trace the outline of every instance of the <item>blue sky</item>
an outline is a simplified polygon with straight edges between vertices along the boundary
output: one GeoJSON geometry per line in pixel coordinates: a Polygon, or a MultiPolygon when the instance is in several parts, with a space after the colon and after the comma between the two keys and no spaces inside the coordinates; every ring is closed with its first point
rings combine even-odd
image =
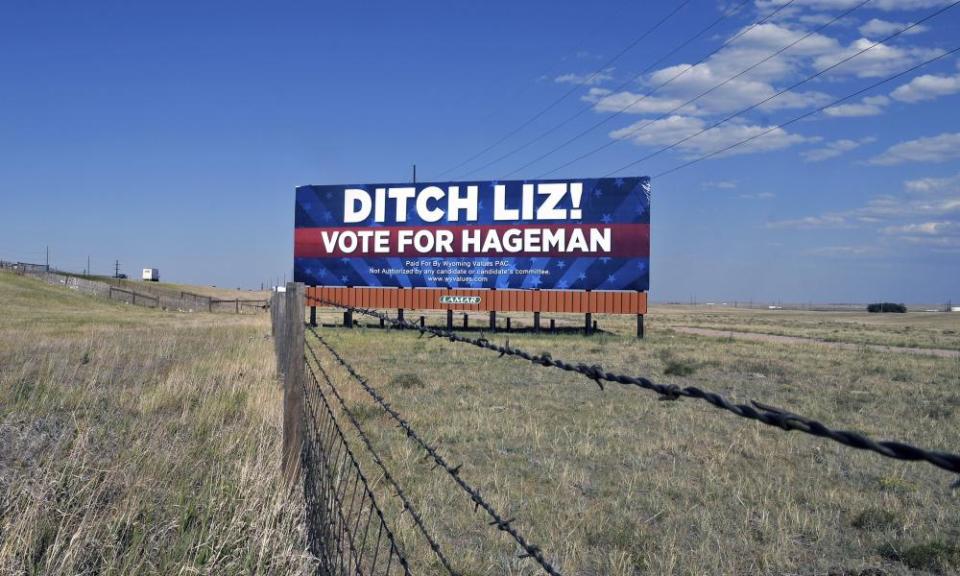
{"type": "MultiPolygon", "coordinates": [[[[816,31],[863,0],[775,0],[748,1],[680,0],[659,3],[505,2],[340,3],[292,2],[269,6],[255,2],[71,3],[9,1],[0,8],[0,154],[0,258],[42,261],[48,244],[53,265],[81,271],[90,255],[94,272],[109,273],[116,258],[130,274],[145,266],[159,267],[166,280],[257,288],[292,269],[293,190],[296,185],[405,180],[416,162],[420,180],[534,178],[614,140],[602,150],[551,174],[564,177],[600,177],[740,111],[950,4],[940,0],[874,0],[816,31]],[[815,30],[795,46],[687,105],[696,96],[815,30]],[[465,161],[523,124],[570,90],[569,96],[484,155],[465,161]],[[618,110],[619,115],[534,164],[525,165],[618,110]],[[671,56],[665,56],[725,13],[727,18],[671,56]],[[646,30],[666,17],[660,28],[637,41],[646,30]],[[778,13],[745,32],[746,28],[779,8],[778,13]]],[[[651,284],[654,300],[909,301],[960,300],[960,68],[952,55],[860,96],[715,157],[654,180],[651,284]]],[[[958,46],[960,5],[795,89],[620,174],[652,175],[761,132],[958,46]]]]}

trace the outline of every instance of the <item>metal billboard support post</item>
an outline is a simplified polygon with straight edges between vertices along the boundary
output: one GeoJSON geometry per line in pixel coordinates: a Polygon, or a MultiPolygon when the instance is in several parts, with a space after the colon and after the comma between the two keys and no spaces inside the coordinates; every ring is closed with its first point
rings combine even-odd
{"type": "Polygon", "coordinates": [[[541,332],[540,331],[540,312],[536,310],[533,314],[533,323],[534,331],[537,333],[541,332]]]}
{"type": "Polygon", "coordinates": [[[496,322],[496,311],[490,311],[489,316],[489,328],[491,332],[496,332],[497,327],[496,322]]]}
{"type": "Polygon", "coordinates": [[[353,314],[352,310],[348,310],[343,313],[343,326],[346,328],[353,329],[353,314]]]}
{"type": "Polygon", "coordinates": [[[313,327],[317,327],[316,310],[316,306],[311,306],[310,309],[310,325],[313,327]]]}
{"type": "Polygon", "coordinates": [[[584,333],[588,336],[592,334],[592,313],[589,312],[585,313],[585,318],[584,333]]]}
{"type": "Polygon", "coordinates": [[[447,320],[446,322],[447,330],[452,330],[453,328],[453,310],[448,308],[447,313],[447,320]]]}
{"type": "Polygon", "coordinates": [[[397,324],[398,328],[402,330],[404,328],[403,324],[404,320],[404,311],[401,307],[400,309],[398,309],[397,317],[399,324],[397,324]]]}
{"type": "Polygon", "coordinates": [[[637,314],[637,330],[636,335],[638,339],[643,339],[645,335],[644,318],[644,314],[637,314]]]}
{"type": "Polygon", "coordinates": [[[469,314],[465,313],[463,315],[463,328],[466,329],[468,328],[468,315],[469,314]]]}

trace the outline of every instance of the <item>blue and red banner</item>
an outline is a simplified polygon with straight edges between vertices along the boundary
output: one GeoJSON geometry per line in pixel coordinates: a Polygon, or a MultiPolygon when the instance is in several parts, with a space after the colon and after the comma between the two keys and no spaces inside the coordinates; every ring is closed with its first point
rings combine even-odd
{"type": "Polygon", "coordinates": [[[646,177],[594,179],[301,186],[296,191],[294,266],[295,281],[314,286],[426,287],[603,290],[649,290],[650,179],[646,177]]]}

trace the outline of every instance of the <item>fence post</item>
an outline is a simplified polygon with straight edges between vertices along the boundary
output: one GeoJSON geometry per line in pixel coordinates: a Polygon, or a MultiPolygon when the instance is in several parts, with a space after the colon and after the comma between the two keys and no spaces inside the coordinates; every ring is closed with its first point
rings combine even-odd
{"type": "Polygon", "coordinates": [[[304,283],[292,283],[287,284],[286,301],[286,314],[287,352],[285,356],[286,366],[284,381],[283,435],[283,451],[282,466],[284,476],[289,483],[298,479],[303,438],[303,390],[305,375],[304,343],[305,333],[304,314],[305,310],[304,293],[304,283]]]}
{"type": "Polygon", "coordinates": [[[235,305],[236,313],[239,314],[240,312],[240,307],[239,298],[235,299],[235,305]]]}

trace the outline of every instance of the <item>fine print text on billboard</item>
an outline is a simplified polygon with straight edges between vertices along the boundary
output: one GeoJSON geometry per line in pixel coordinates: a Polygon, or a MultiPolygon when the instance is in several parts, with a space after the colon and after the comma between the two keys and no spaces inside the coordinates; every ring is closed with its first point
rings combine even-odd
{"type": "Polygon", "coordinates": [[[569,180],[301,186],[296,191],[295,238],[295,280],[313,286],[340,286],[598,290],[649,290],[650,180],[644,177],[569,180]]]}

